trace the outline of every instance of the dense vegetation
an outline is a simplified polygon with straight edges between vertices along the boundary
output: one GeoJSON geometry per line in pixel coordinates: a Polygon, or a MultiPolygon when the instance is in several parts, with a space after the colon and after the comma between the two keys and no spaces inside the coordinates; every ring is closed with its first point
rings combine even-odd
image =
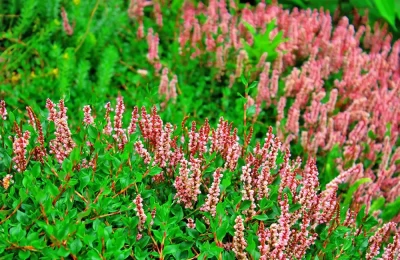
{"type": "Polygon", "coordinates": [[[400,252],[400,181],[400,105],[400,42],[396,39],[399,16],[394,1],[328,1],[324,9],[311,10],[306,7],[319,8],[317,1],[257,1],[251,5],[232,0],[188,1],[175,0],[89,1],[65,1],[12,0],[0,3],[0,185],[0,259],[128,259],[203,259],[397,259],[400,252]]]}

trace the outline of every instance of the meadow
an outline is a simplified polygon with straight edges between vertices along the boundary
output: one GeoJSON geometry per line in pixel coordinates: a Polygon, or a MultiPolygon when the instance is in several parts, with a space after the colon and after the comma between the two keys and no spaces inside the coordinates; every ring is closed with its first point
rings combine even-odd
{"type": "Polygon", "coordinates": [[[286,0],[279,1],[171,0],[86,0],[8,0],[0,4],[0,259],[350,259],[400,259],[400,42],[399,38],[400,8],[396,1],[286,0]]]}

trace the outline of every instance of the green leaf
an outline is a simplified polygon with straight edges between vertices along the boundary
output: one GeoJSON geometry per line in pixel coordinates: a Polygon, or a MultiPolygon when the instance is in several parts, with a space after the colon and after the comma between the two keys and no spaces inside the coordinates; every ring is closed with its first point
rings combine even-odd
{"type": "Polygon", "coordinates": [[[373,0],[374,3],[379,12],[387,21],[392,27],[395,31],[397,31],[395,23],[396,14],[395,13],[396,9],[395,8],[395,1],[393,0],[373,0]]]}
{"type": "Polygon", "coordinates": [[[375,134],[372,130],[369,130],[368,133],[368,137],[372,139],[373,140],[375,140],[377,136],[375,134]]]}
{"type": "Polygon", "coordinates": [[[178,251],[179,251],[179,245],[168,245],[163,249],[163,253],[166,257],[166,255],[173,254],[178,251]]]}
{"type": "Polygon", "coordinates": [[[216,213],[221,216],[224,215],[225,215],[225,203],[219,202],[216,207],[216,213]]]}
{"type": "Polygon", "coordinates": [[[150,170],[149,175],[149,176],[153,176],[158,174],[162,172],[162,168],[158,167],[154,167],[150,170]]]}
{"type": "Polygon", "coordinates": [[[362,179],[358,179],[349,189],[345,196],[344,205],[350,205],[350,203],[353,197],[353,194],[356,192],[360,185],[373,181],[369,178],[360,178],[362,179]]]}
{"type": "Polygon", "coordinates": [[[226,218],[226,220],[222,222],[220,227],[218,227],[216,232],[217,238],[220,241],[222,241],[226,234],[229,228],[229,222],[226,218]]]}
{"type": "Polygon", "coordinates": [[[400,211],[400,197],[393,202],[388,204],[387,205],[384,209],[382,213],[382,217],[384,221],[388,221],[395,217],[400,211]]]}
{"type": "Polygon", "coordinates": [[[135,172],[135,178],[136,182],[142,182],[143,174],[139,172],[135,172]]]}
{"type": "Polygon", "coordinates": [[[78,238],[73,241],[72,242],[69,247],[71,251],[74,255],[77,255],[82,248],[83,245],[80,239],[78,238]]]}
{"type": "Polygon", "coordinates": [[[97,129],[94,127],[90,125],[88,127],[88,131],[90,138],[95,139],[97,138],[97,129]]]}
{"type": "Polygon", "coordinates": [[[241,204],[239,210],[242,211],[249,209],[251,205],[251,201],[249,200],[243,200],[241,204]]]}
{"type": "Polygon", "coordinates": [[[226,174],[223,179],[221,183],[222,185],[222,187],[221,192],[227,189],[231,184],[231,175],[226,174]]]}
{"type": "Polygon", "coordinates": [[[297,204],[290,205],[289,212],[292,213],[301,208],[303,206],[299,203],[295,203],[297,204]]]}
{"type": "Polygon", "coordinates": [[[196,224],[196,228],[200,233],[204,233],[206,230],[206,226],[201,220],[197,218],[195,222],[196,224]]]}
{"type": "Polygon", "coordinates": [[[23,212],[18,210],[16,214],[16,219],[17,217],[18,222],[23,224],[26,225],[29,223],[29,218],[26,213],[23,212]]]}
{"type": "Polygon", "coordinates": [[[266,198],[263,198],[260,202],[260,204],[259,202],[260,208],[261,210],[265,210],[271,208],[273,204],[274,203],[270,200],[266,198]]]}
{"type": "Polygon", "coordinates": [[[382,197],[380,197],[372,202],[369,212],[371,214],[375,211],[379,210],[383,208],[384,208],[385,200],[385,198],[381,196],[382,197]]]}
{"type": "Polygon", "coordinates": [[[18,255],[19,259],[28,259],[31,255],[30,251],[28,250],[24,251],[22,250],[18,250],[18,255]]]}
{"type": "Polygon", "coordinates": [[[248,82],[244,75],[242,73],[241,77],[240,77],[243,84],[243,85],[247,86],[248,84],[248,82]]]}
{"type": "Polygon", "coordinates": [[[260,221],[264,221],[268,219],[268,216],[265,214],[261,214],[263,215],[259,215],[253,216],[253,219],[260,220],[260,221]]]}

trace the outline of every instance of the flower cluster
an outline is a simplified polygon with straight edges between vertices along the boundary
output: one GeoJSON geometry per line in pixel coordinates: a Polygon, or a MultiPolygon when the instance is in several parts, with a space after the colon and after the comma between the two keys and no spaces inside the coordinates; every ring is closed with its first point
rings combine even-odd
{"type": "MultiPolygon", "coordinates": [[[[234,2],[221,0],[204,4],[184,3],[182,10],[182,19],[178,39],[181,55],[198,59],[204,64],[217,70],[215,77],[219,79],[228,74],[231,87],[240,75],[250,75],[250,81],[258,81],[256,96],[248,97],[249,103],[255,102],[256,111],[254,121],[264,107],[277,106],[276,124],[277,134],[285,149],[291,142],[299,142],[305,151],[314,155],[324,155],[337,146],[342,148],[344,157],[337,162],[337,170],[348,169],[358,163],[371,162],[359,177],[373,179],[370,183],[363,184],[355,194],[356,202],[370,205],[373,199],[382,196],[388,201],[394,201],[399,194],[399,166],[395,163],[400,157],[400,148],[393,149],[399,138],[398,122],[400,117],[400,110],[398,105],[400,101],[399,90],[400,67],[399,63],[400,41],[391,44],[393,36],[388,32],[387,25],[377,23],[372,27],[368,25],[366,17],[354,20],[356,24],[352,25],[347,17],[333,19],[331,15],[323,10],[286,10],[275,2],[269,5],[262,1],[254,7],[248,5],[238,12],[238,8],[234,2]],[[253,57],[246,46],[257,47],[256,34],[266,32],[271,43],[281,34],[287,41],[277,41],[277,57],[273,63],[275,53],[260,52],[258,57],[253,57]],[[276,20],[276,28],[269,30],[266,26],[276,20]],[[237,64],[233,70],[227,65],[230,60],[237,64]],[[277,93],[280,85],[285,86],[283,91],[277,93]],[[300,60],[302,64],[300,68],[294,67],[300,60]]],[[[211,147],[213,151],[220,149],[227,161],[226,167],[234,169],[236,158],[240,153],[236,140],[223,138],[223,132],[228,126],[222,124],[213,134],[213,143],[219,145],[211,147]],[[217,139],[222,140],[226,143],[219,144],[217,139]]],[[[163,68],[159,88],[159,93],[169,99],[176,96],[176,92],[171,92],[177,82],[168,80],[168,68],[163,68]]],[[[158,57],[156,46],[160,40],[154,28],[148,32],[149,57],[158,57]]],[[[155,17],[159,17],[159,1],[153,8],[155,17]]],[[[195,144],[189,143],[194,150],[195,144]]]]}
{"type": "MultiPolygon", "coordinates": [[[[342,170],[338,176],[328,183],[323,191],[319,191],[318,171],[315,159],[310,155],[304,166],[300,158],[292,159],[289,147],[283,147],[278,138],[273,135],[271,127],[267,132],[263,144],[258,141],[252,150],[246,143],[240,144],[236,129],[222,118],[216,128],[212,128],[207,120],[197,131],[195,122],[185,136],[180,136],[180,142],[174,133],[176,126],[162,121],[154,107],[149,115],[144,107],[139,116],[135,107],[129,129],[136,128],[137,121],[140,131],[132,141],[135,147],[134,152],[142,158],[144,163],[138,169],[143,166],[147,168],[144,178],[152,167],[158,166],[162,171],[149,180],[153,185],[173,185],[175,201],[182,205],[183,210],[197,208],[214,218],[223,215],[218,209],[218,204],[223,202],[227,194],[221,193],[221,187],[224,183],[223,178],[241,169],[241,175],[236,177],[238,181],[238,194],[242,196],[235,212],[234,235],[232,239],[217,242],[218,247],[231,248],[238,259],[248,259],[246,237],[248,225],[260,217],[267,198],[276,198],[276,223],[260,222],[257,233],[259,244],[260,259],[302,259],[318,238],[321,224],[330,226],[329,230],[340,224],[340,201],[337,194],[339,184],[361,178],[364,171],[362,164],[356,164],[346,170],[342,170]],[[214,162],[220,165],[215,169],[212,182],[207,170],[212,159],[211,155],[220,157],[214,162]],[[240,152],[236,157],[229,156],[235,148],[240,152]],[[208,191],[204,202],[200,199],[203,191],[208,191]],[[241,205],[250,202],[248,206],[241,210],[241,205]],[[245,164],[238,166],[240,158],[245,164]]],[[[368,259],[379,256],[381,248],[385,247],[381,254],[383,259],[394,259],[399,253],[399,234],[395,222],[390,222],[377,231],[369,240],[368,259]],[[385,246],[385,242],[391,231],[395,232],[393,241],[385,246]]],[[[57,142],[59,152],[52,155],[58,160],[64,159],[68,156],[65,152],[72,141],[70,133],[67,129],[66,108],[62,99],[58,105],[58,111],[54,103],[48,100],[47,106],[56,125],[56,139],[50,141],[50,150],[54,149],[57,142]]],[[[18,170],[23,171],[27,165],[25,156],[30,132],[22,133],[20,128],[16,125],[17,136],[14,141],[14,161],[18,170]]],[[[139,219],[137,241],[147,234],[144,232],[147,216],[142,197],[139,193],[134,200],[136,214],[139,219]]],[[[350,230],[346,235],[357,236],[358,230],[352,227],[356,224],[355,217],[361,212],[359,208],[348,209],[342,225],[350,230]]],[[[114,128],[126,133],[122,123],[124,109],[122,98],[118,98],[116,112],[114,119],[114,128]]],[[[95,173],[97,169],[97,155],[91,160],[84,158],[74,169],[89,168],[95,173]]],[[[109,146],[118,148],[119,144],[110,138],[101,138],[109,146]]],[[[7,175],[2,181],[2,186],[8,189],[13,178],[7,175]]],[[[187,219],[187,227],[191,229],[196,228],[195,217],[187,219]]],[[[157,225],[156,212],[154,208],[151,212],[151,225],[157,225]]],[[[32,110],[29,114],[30,121],[39,122],[32,110]]],[[[213,227],[212,220],[203,216],[206,224],[213,227]]],[[[110,108],[108,104],[105,119],[110,119],[110,108]]],[[[114,154],[124,152],[119,149],[113,149],[114,154]]],[[[40,124],[35,124],[37,132],[40,124]]],[[[47,160],[50,156],[41,158],[47,160]]],[[[184,128],[186,119],[182,123],[184,128]]]]}
{"type": "Polygon", "coordinates": [[[138,230],[141,232],[143,230],[145,222],[146,222],[147,217],[145,213],[144,214],[143,203],[142,205],[143,200],[140,194],[138,194],[135,199],[134,202],[134,203],[136,206],[135,210],[139,219],[138,230]]]}
{"type": "MultiPolygon", "coordinates": [[[[391,202],[399,195],[397,186],[399,168],[395,163],[400,153],[399,149],[393,149],[399,137],[399,130],[396,123],[400,117],[399,102],[400,102],[399,89],[400,66],[398,60],[400,48],[400,40],[391,45],[392,36],[387,32],[387,28],[376,23],[373,29],[368,25],[361,23],[352,26],[346,16],[340,19],[337,26],[333,27],[332,18],[328,12],[295,9],[291,12],[280,7],[270,6],[266,9],[274,9],[278,28],[288,40],[278,47],[283,53],[272,66],[272,73],[269,72],[271,65],[265,61],[265,57],[260,57],[260,62],[265,68],[259,75],[258,93],[256,99],[257,112],[260,112],[262,101],[268,107],[274,105],[278,107],[277,127],[278,135],[287,144],[298,139],[306,152],[314,154],[328,152],[336,145],[343,147],[344,157],[338,164],[338,169],[349,168],[352,164],[366,160],[372,161],[371,166],[360,174],[359,178],[370,178],[374,181],[364,185],[356,192],[357,202],[369,205],[374,197],[383,196],[391,202]],[[288,76],[280,79],[286,87],[283,96],[276,95],[275,82],[286,68],[288,76]],[[298,61],[306,59],[301,67],[287,70],[298,61]],[[287,114],[286,125],[281,124],[286,112],[287,114]],[[328,87],[331,81],[333,86],[332,90],[328,87]],[[287,100],[292,100],[290,107],[287,100]],[[363,51],[362,47],[370,51],[363,51]],[[341,70],[343,75],[338,76],[341,70]]],[[[261,15],[268,16],[268,11],[248,12],[245,19],[254,25],[261,15]]],[[[263,10],[266,5],[260,3],[255,10],[263,10]]],[[[358,180],[353,177],[352,182],[358,180]]]]}
{"type": "Polygon", "coordinates": [[[83,108],[84,114],[84,118],[83,123],[86,125],[93,125],[94,121],[94,120],[91,114],[91,110],[90,106],[84,106],[83,108]]]}
{"type": "Polygon", "coordinates": [[[55,135],[56,137],[55,139],[50,141],[50,153],[54,154],[58,162],[61,163],[67,158],[72,151],[76,144],[72,139],[72,135],[68,126],[66,112],[67,114],[67,109],[64,104],[64,100],[62,98],[58,104],[59,111],[56,110],[55,105],[52,101],[48,99],[47,102],[47,107],[49,111],[49,115],[48,120],[54,122],[56,129],[55,135]]]}
{"type": "Polygon", "coordinates": [[[26,130],[23,134],[17,125],[15,125],[17,136],[14,141],[13,144],[13,150],[14,156],[12,159],[15,163],[14,167],[18,172],[22,172],[25,171],[27,165],[27,161],[26,157],[27,149],[26,149],[29,143],[30,136],[30,132],[26,130]]]}
{"type": "Polygon", "coordinates": [[[0,118],[3,118],[1,119],[6,120],[7,116],[7,113],[6,104],[4,100],[0,100],[0,118]]]}

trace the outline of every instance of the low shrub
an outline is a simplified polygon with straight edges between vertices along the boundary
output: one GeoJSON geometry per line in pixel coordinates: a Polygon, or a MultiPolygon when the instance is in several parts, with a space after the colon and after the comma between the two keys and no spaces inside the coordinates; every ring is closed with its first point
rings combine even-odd
{"type": "Polygon", "coordinates": [[[94,119],[89,106],[83,106],[83,123],[73,130],[69,129],[67,110],[63,99],[57,105],[48,99],[46,105],[48,110],[47,121],[28,107],[26,118],[15,119],[14,113],[6,109],[5,102],[1,101],[1,152],[0,171],[2,182],[0,225],[0,253],[4,258],[37,259],[71,258],[116,259],[174,258],[197,259],[211,258],[222,259],[312,259],[354,259],[367,258],[394,259],[398,257],[400,242],[399,231],[393,221],[385,224],[366,213],[365,207],[353,208],[349,207],[353,191],[350,187],[345,197],[337,196],[338,191],[349,178],[361,170],[360,164],[341,173],[321,190],[315,158],[309,157],[305,163],[299,158],[291,158],[289,146],[285,149],[270,127],[263,141],[251,142],[251,131],[245,140],[239,138],[237,129],[222,118],[215,128],[206,121],[199,128],[195,121],[188,127],[186,117],[179,126],[163,122],[154,106],[150,113],[143,107],[140,111],[136,106],[132,111],[129,124],[124,124],[125,106],[122,96],[118,96],[114,112],[111,104],[107,102],[102,113],[106,116],[94,119]]]}

